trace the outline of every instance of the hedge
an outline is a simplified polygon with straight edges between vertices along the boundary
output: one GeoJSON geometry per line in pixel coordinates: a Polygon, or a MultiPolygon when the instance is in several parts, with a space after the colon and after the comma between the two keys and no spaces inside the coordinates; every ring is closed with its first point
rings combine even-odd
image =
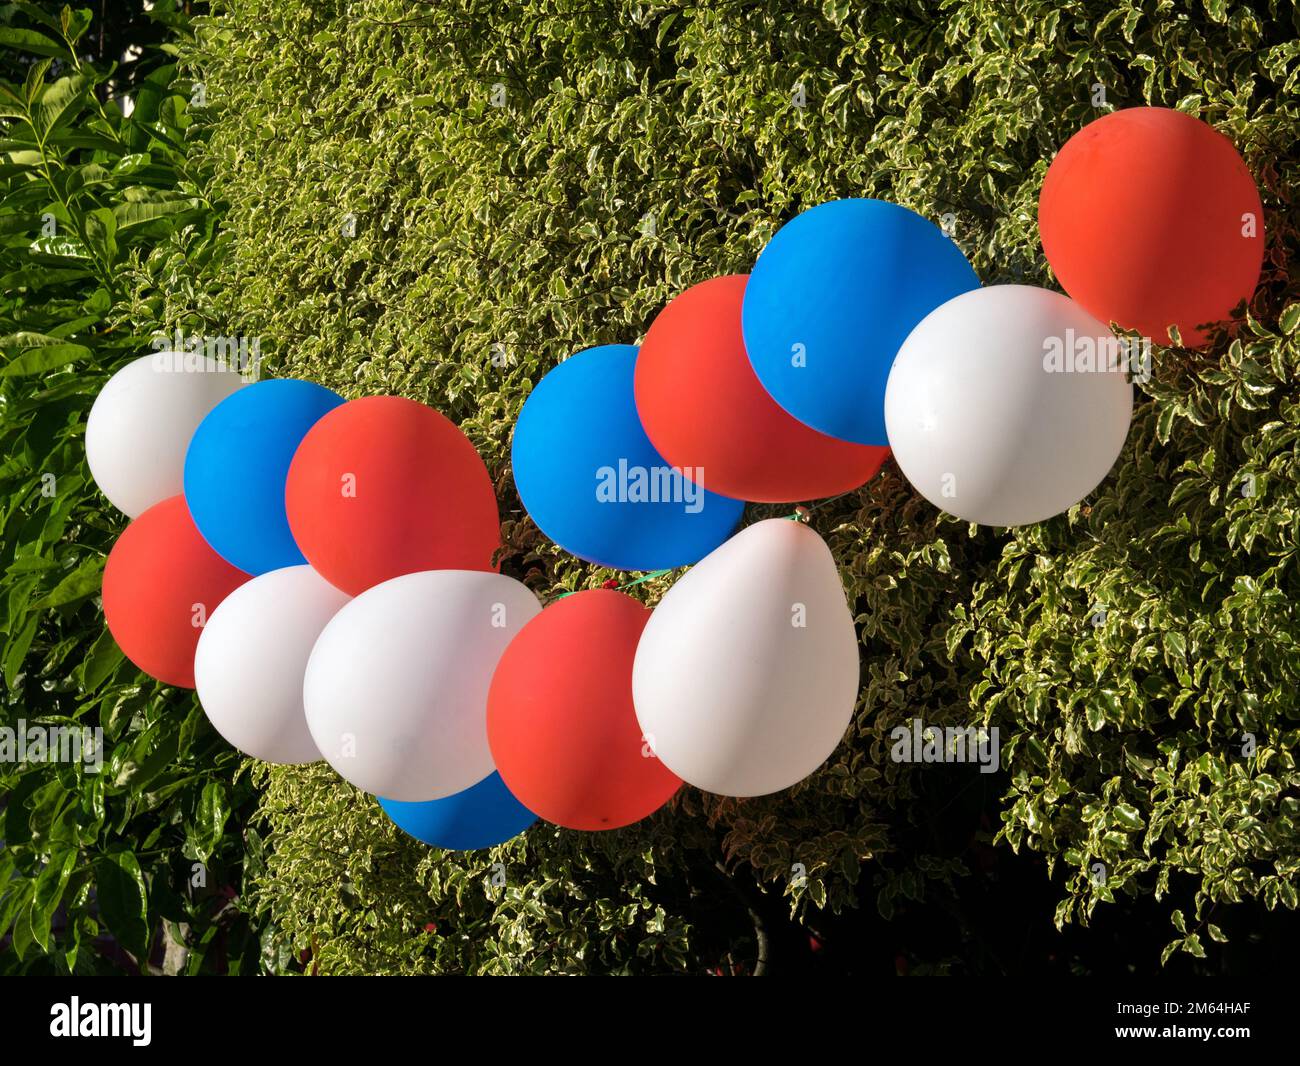
{"type": "MultiPolygon", "coordinates": [[[[1036,236],[1036,195],[1054,150],[1106,110],[1147,103],[1178,107],[1210,121],[1238,144],[1262,188],[1268,239],[1264,279],[1242,332],[1200,353],[1158,346],[1126,450],[1110,479],[1069,515],[1017,531],[978,528],[936,514],[889,465],[865,488],[813,512],[840,564],[861,632],[864,686],[852,727],[828,766],[799,787],[773,797],[737,802],[689,790],[640,826],[596,836],[541,826],[490,853],[442,854],[400,836],[372,801],[323,768],[253,768],[261,805],[244,838],[251,889],[241,897],[270,973],[747,973],[815,969],[881,973],[1222,973],[1278,964],[1296,929],[1296,617],[1298,285],[1289,266],[1295,255],[1300,14],[1292,3],[968,2],[725,0],[709,3],[552,0],[216,0],[181,59],[204,93],[190,163],[222,222],[211,256],[135,279],[132,315],[163,328],[258,338],[275,374],[308,377],[351,396],[391,391],[430,403],[460,422],[490,466],[505,520],[502,565],[545,599],[613,576],[563,554],[526,518],[509,477],[510,432],[529,388],[563,356],[592,344],[636,342],[662,304],[691,283],[748,268],[769,236],[798,210],[837,196],[881,196],[947,224],[985,282],[1053,283],[1036,236]],[[930,725],[997,726],[1004,772],[892,762],[890,730],[917,717],[930,725]]],[[[672,577],[636,587],[653,605],[672,577]]],[[[786,510],[749,507],[747,521],[786,510]]]]}
{"type": "MultiPolygon", "coordinates": [[[[1034,855],[1060,924],[1096,921],[1097,909],[1147,908],[1167,930],[1136,966],[1156,967],[1155,950],[1203,957],[1236,921],[1256,931],[1267,908],[1295,909],[1296,834],[1296,368],[1300,310],[1287,268],[1297,238],[1287,197],[1297,175],[1298,16],[1293,4],[1049,3],[628,3],[312,3],[224,0],[204,22],[198,54],[215,116],[207,152],[232,245],[214,279],[213,310],[276,353],[278,373],[306,376],[351,395],[392,391],[431,403],[460,421],[493,470],[507,525],[503,566],[546,598],[611,576],[565,556],[522,513],[507,467],[511,428],[530,386],[563,356],[593,344],[638,341],[658,308],[689,283],[747,269],[772,231],[799,210],[835,196],[882,196],[949,225],[985,282],[1052,283],[1036,237],[1036,194],[1054,150],[1101,111],[1145,103],[1179,107],[1212,122],[1236,141],[1260,181],[1267,209],[1267,272],[1243,334],[1202,354],[1160,347],[1117,472],[1070,515],[1017,532],[972,527],[935,514],[893,469],[813,518],[839,559],[863,639],[864,687],[852,730],[828,766],[802,787],[743,803],[691,792],[644,825],[599,837],[543,828],[483,856],[433,853],[399,838],[370,801],[322,770],[264,770],[263,814],[274,846],[257,894],[284,959],[329,973],[370,970],[498,972],[752,970],[782,911],[816,932],[859,907],[904,922],[902,911],[975,899],[1018,850],[1034,855]],[[1006,772],[995,783],[888,760],[889,730],[917,716],[929,724],[998,725],[1006,772]],[[730,896],[730,923],[701,916],[730,896]]],[[[911,965],[958,971],[1013,965],[950,945],[911,965]]],[[[966,914],[958,937],[978,937],[980,923],[966,914]]],[[[638,587],[652,604],[668,579],[638,587]]],[[[1222,951],[1194,969],[1225,967],[1222,951]]]]}
{"type": "Polygon", "coordinates": [[[153,286],[180,300],[217,246],[215,210],[198,189],[205,181],[188,164],[191,85],[180,81],[168,49],[185,36],[187,21],[175,0],[121,0],[111,26],[93,26],[91,11],[27,3],[0,6],[0,277],[0,352],[0,556],[4,594],[0,604],[0,727],[14,731],[53,726],[104,731],[97,757],[65,762],[0,758],[0,973],[235,972],[257,969],[261,942],[248,914],[232,901],[242,887],[246,819],[256,796],[241,758],[212,730],[192,694],[170,689],[137,672],[106,632],[98,596],[105,556],[125,522],[95,488],[86,465],[83,436],[90,404],[111,373],[142,354],[159,325],[138,297],[153,286]],[[117,63],[127,45],[146,46],[132,62],[117,63]]]}

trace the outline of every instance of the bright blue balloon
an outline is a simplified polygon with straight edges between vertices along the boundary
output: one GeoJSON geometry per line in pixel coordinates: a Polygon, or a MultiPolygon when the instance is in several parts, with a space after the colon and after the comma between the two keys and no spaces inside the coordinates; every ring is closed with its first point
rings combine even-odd
{"type": "Polygon", "coordinates": [[[590,562],[620,570],[668,569],[696,562],[726,540],[739,521],[745,504],[704,490],[677,471],[658,454],[641,425],[634,400],[635,346],[611,345],[588,349],[567,359],[545,375],[526,400],[515,429],[512,451],[513,475],[524,506],[542,531],[565,550],[590,562]]]}
{"type": "Polygon", "coordinates": [[[428,845],[450,850],[472,850],[491,847],[504,842],[523,832],[537,820],[537,816],[520,804],[509,791],[498,773],[494,772],[473,786],[453,795],[432,801],[410,802],[379,798],[380,805],[392,821],[406,833],[428,845]]]}
{"type": "Polygon", "coordinates": [[[289,465],[302,438],[322,416],[345,401],[337,393],[316,384],[298,380],[266,380],[240,388],[212,409],[196,429],[186,453],[183,480],[184,493],[190,514],[206,542],[230,564],[252,575],[306,562],[291,534],[285,510],[285,486],[289,465]]]}
{"type": "Polygon", "coordinates": [[[743,338],[754,369],[765,389],[784,410],[811,427],[836,438],[868,445],[887,445],[883,400],[889,372],[900,346],[920,320],[946,301],[980,286],[979,279],[958,247],[930,221],[898,205],[872,199],[847,199],[826,203],[805,211],[778,230],[760,254],[746,286],[742,311],[743,338]]]}

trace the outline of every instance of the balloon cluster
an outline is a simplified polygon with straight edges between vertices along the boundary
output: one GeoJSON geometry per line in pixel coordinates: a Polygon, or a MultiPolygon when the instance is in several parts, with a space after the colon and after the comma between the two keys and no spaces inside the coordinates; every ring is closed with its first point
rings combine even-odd
{"type": "Polygon", "coordinates": [[[548,372],[522,406],[511,452],[519,496],[540,529],[568,552],[608,568],[656,572],[691,565],[652,612],[617,587],[569,593],[548,605],[493,565],[501,534],[493,482],[470,440],[434,409],[396,396],[344,399],[305,380],[244,381],[236,371],[198,353],[144,356],[114,375],[96,401],[86,430],[89,467],[105,495],[133,519],[109,554],[102,590],[107,624],[126,655],[151,676],[194,689],[214,726],[238,749],[273,763],[328,762],[414,837],[448,848],[478,848],[504,841],[540,818],[577,830],[605,830],[634,823],[665,804],[683,782],[726,796],[758,796],[793,786],[828,759],[850,723],[859,691],[858,637],[834,558],[806,523],[769,518],[734,533],[746,502],[781,503],[835,496],[865,484],[891,452],[914,487],[942,509],[969,521],[1004,526],[1042,521],[1069,508],[1098,486],[1123,448],[1132,410],[1131,360],[1106,323],[1158,335],[1172,324],[1194,345],[1254,292],[1263,258],[1259,195],[1234,147],[1208,126],[1179,112],[1146,107],[1108,115],[1071,138],[1046,173],[1039,222],[1047,258],[1070,296],[1021,284],[983,287],[957,245],[935,225],[898,205],[860,198],[805,210],[772,236],[749,275],[714,278],[687,290],[662,309],[640,347],[609,345],[580,352],[548,372]]]}

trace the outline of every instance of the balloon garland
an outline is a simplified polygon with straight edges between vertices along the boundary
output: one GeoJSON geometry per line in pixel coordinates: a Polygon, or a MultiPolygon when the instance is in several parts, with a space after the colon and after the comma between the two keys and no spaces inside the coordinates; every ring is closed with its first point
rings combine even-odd
{"type": "Polygon", "coordinates": [[[106,622],[126,657],[168,685],[194,688],[213,726],[235,747],[266,762],[327,761],[409,834],[436,847],[467,849],[497,845],[541,819],[592,832],[631,824],[661,808],[683,783],[726,796],[759,796],[794,786],[826,762],[850,725],[859,690],[858,634],[828,545],[807,524],[771,518],[735,532],[746,501],[773,503],[836,496],[867,483],[890,452],[914,488],[944,512],[999,527],[1042,521],[1070,509],[1104,480],[1124,446],[1133,407],[1132,368],[1107,323],[1199,347],[1255,291],[1263,259],[1260,195],[1234,146],[1202,121],[1161,107],[1110,113],[1072,136],[1049,167],[1040,197],[1039,227],[1046,257],[1068,295],[1023,285],[982,286],[960,249],[933,223],[895,204],[856,198],[813,206],[776,231],[749,275],[719,277],[683,291],[655,318],[641,347],[610,345],[582,351],[547,373],[524,402],[511,445],[516,488],[538,528],[570,553],[613,569],[656,572],[618,587],[567,593],[548,605],[491,564],[501,534],[493,484],[470,440],[436,410],[400,397],[343,398],[309,381],[246,381],[213,360],[142,356],[115,374],[96,399],[85,431],[89,467],[103,494],[132,520],[109,553],[102,587],[106,622]],[[692,566],[651,611],[620,590],[680,566],[692,566]]]}

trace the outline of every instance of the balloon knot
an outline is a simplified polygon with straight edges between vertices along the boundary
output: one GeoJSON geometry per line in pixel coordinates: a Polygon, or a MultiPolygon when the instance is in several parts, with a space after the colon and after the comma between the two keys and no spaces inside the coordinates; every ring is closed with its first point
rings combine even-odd
{"type": "Polygon", "coordinates": [[[601,587],[608,590],[619,590],[620,585],[617,579],[611,578],[604,582],[601,587]]]}

